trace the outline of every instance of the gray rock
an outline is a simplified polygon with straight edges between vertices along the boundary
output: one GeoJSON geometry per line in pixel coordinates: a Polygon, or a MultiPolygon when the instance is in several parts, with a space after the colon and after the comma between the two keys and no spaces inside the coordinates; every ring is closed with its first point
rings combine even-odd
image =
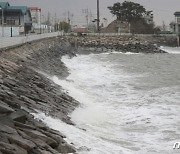
{"type": "Polygon", "coordinates": [[[6,116],[0,116],[0,124],[6,125],[12,128],[14,128],[15,127],[14,122],[10,117],[6,116]]]}
{"type": "Polygon", "coordinates": [[[36,146],[32,141],[25,139],[20,136],[14,135],[10,135],[12,136],[8,136],[9,141],[11,144],[15,144],[28,151],[29,151],[36,147],[36,146]]]}
{"type": "Polygon", "coordinates": [[[75,153],[76,151],[76,149],[72,146],[66,143],[62,143],[64,144],[59,144],[58,148],[56,149],[61,153],[75,153]]]}
{"type": "Polygon", "coordinates": [[[17,131],[15,129],[1,123],[0,124],[0,131],[1,133],[12,134],[17,134],[17,131]]]}
{"type": "Polygon", "coordinates": [[[30,129],[35,130],[36,128],[32,126],[25,124],[23,124],[19,122],[15,121],[14,123],[16,127],[18,127],[24,129],[30,129]]]}
{"type": "Polygon", "coordinates": [[[0,140],[0,151],[4,154],[27,154],[27,151],[24,149],[16,145],[2,142],[0,140]]]}
{"type": "Polygon", "coordinates": [[[12,113],[8,116],[10,117],[15,121],[22,123],[26,123],[25,122],[27,119],[26,113],[27,114],[25,111],[19,110],[17,111],[12,113]]]}
{"type": "Polygon", "coordinates": [[[42,131],[43,133],[44,134],[49,137],[53,139],[58,143],[65,143],[65,141],[60,135],[56,135],[51,133],[47,131],[42,131]]]}
{"type": "Polygon", "coordinates": [[[37,103],[33,100],[25,96],[22,96],[21,94],[20,99],[21,100],[28,103],[35,104],[37,103]]]}
{"type": "Polygon", "coordinates": [[[14,110],[7,105],[6,106],[4,102],[3,105],[0,101],[0,114],[5,114],[3,113],[7,114],[12,113],[14,110]]]}
{"type": "Polygon", "coordinates": [[[58,145],[58,143],[53,139],[45,135],[38,131],[34,130],[24,130],[26,129],[22,130],[29,136],[35,139],[37,138],[42,140],[43,141],[47,144],[51,146],[52,147],[57,147],[58,145]]]}

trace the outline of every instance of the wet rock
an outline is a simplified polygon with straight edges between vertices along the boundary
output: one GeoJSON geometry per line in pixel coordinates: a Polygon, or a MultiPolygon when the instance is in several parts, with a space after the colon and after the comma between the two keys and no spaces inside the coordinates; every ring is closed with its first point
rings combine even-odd
{"type": "Polygon", "coordinates": [[[12,113],[14,110],[4,103],[3,104],[0,100],[0,114],[5,114],[3,113],[7,114],[12,113]]]}
{"type": "Polygon", "coordinates": [[[14,128],[15,127],[14,122],[9,116],[0,116],[0,124],[6,125],[12,128],[14,128]]]}
{"type": "Polygon", "coordinates": [[[53,154],[49,151],[39,149],[38,151],[32,153],[35,154],[53,154]]]}
{"type": "Polygon", "coordinates": [[[44,134],[49,137],[56,141],[58,143],[65,143],[65,141],[60,135],[56,135],[51,133],[47,131],[42,131],[43,133],[44,134]]]}
{"type": "Polygon", "coordinates": [[[44,148],[52,154],[59,154],[59,152],[49,146],[47,146],[44,148]]]}
{"type": "Polygon", "coordinates": [[[21,107],[19,103],[18,105],[19,100],[18,102],[16,98],[12,98],[6,97],[4,95],[3,100],[3,101],[9,105],[9,106],[13,108],[20,109],[21,107]]]}
{"type": "Polygon", "coordinates": [[[10,135],[12,136],[8,136],[9,141],[11,144],[15,144],[19,146],[27,151],[29,151],[36,147],[36,146],[32,141],[28,140],[16,135],[17,136],[13,135],[10,135]]]}
{"type": "Polygon", "coordinates": [[[5,125],[1,123],[0,124],[0,131],[1,133],[12,134],[17,134],[17,131],[13,128],[9,126],[5,125]]]}
{"type": "Polygon", "coordinates": [[[33,119],[28,119],[28,122],[29,120],[32,124],[33,126],[34,124],[34,128],[35,126],[38,130],[38,128],[46,131],[48,130],[47,126],[43,123],[39,121],[37,121],[33,119]]]}
{"type": "Polygon", "coordinates": [[[52,134],[59,135],[63,138],[66,138],[66,136],[58,131],[51,129],[49,129],[48,132],[52,134]]]}
{"type": "Polygon", "coordinates": [[[8,116],[13,120],[21,123],[25,123],[25,122],[27,119],[27,113],[26,112],[22,110],[18,110],[18,111],[12,113],[8,116]]]}
{"type": "Polygon", "coordinates": [[[39,88],[44,89],[45,89],[46,85],[45,84],[41,82],[36,82],[38,83],[35,83],[39,88]]]}
{"type": "Polygon", "coordinates": [[[72,146],[66,143],[63,143],[59,144],[59,145],[57,149],[60,153],[75,153],[76,151],[76,149],[72,146]]]}
{"type": "Polygon", "coordinates": [[[21,100],[28,103],[35,104],[37,103],[33,100],[25,96],[22,96],[21,94],[20,99],[21,100]]]}
{"type": "Polygon", "coordinates": [[[15,121],[14,123],[16,127],[18,127],[22,129],[30,129],[35,130],[36,128],[32,126],[25,124],[21,124],[23,123],[17,122],[15,121]]]}
{"type": "Polygon", "coordinates": [[[35,139],[37,138],[42,140],[43,141],[47,144],[51,146],[52,147],[57,147],[58,145],[58,143],[53,139],[45,135],[38,131],[34,130],[24,130],[26,129],[22,130],[29,136],[35,139]]]}
{"type": "Polygon", "coordinates": [[[5,143],[0,141],[0,151],[4,154],[27,154],[27,151],[24,149],[14,144],[5,143]]]}

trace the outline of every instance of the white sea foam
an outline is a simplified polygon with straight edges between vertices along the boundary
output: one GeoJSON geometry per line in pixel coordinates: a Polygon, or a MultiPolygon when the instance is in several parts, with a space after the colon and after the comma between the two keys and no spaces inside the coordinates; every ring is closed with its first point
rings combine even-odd
{"type": "Polygon", "coordinates": [[[126,52],[114,51],[109,51],[111,52],[100,53],[103,54],[124,54],[128,55],[137,54],[143,54],[141,53],[130,52],[126,52]]]}
{"type": "Polygon", "coordinates": [[[180,54],[180,47],[172,47],[162,46],[159,48],[169,53],[174,54],[180,54]]]}
{"type": "MultiPolygon", "coordinates": [[[[170,87],[159,84],[159,87],[155,86],[156,82],[149,83],[145,81],[150,75],[155,76],[150,72],[146,72],[150,65],[143,65],[137,68],[137,73],[129,72],[125,70],[134,67],[134,64],[138,65],[140,60],[133,59],[139,57],[143,60],[147,61],[147,57],[150,60],[151,68],[154,63],[151,62],[151,58],[158,58],[159,62],[159,55],[152,55],[148,57],[146,55],[121,55],[117,54],[107,55],[101,54],[97,55],[91,54],[93,55],[80,55],[72,59],[69,59],[63,56],[63,61],[68,67],[71,74],[66,80],[59,80],[56,76],[50,77],[55,83],[61,85],[73,97],[81,103],[80,107],[75,110],[71,115],[72,120],[76,123],[77,127],[67,125],[59,120],[48,117],[41,113],[36,115],[37,118],[42,119],[49,126],[64,133],[69,141],[73,142],[77,148],[85,150],[79,150],[78,153],[102,154],[161,154],[178,153],[178,151],[174,151],[173,148],[174,142],[178,141],[179,132],[180,128],[178,124],[179,110],[180,88],[175,86],[170,85],[170,87]],[[91,151],[86,151],[86,148],[81,148],[85,146],[91,151]],[[84,131],[78,128],[86,129],[88,131],[84,131]],[[142,89],[149,86],[148,90],[142,89]],[[128,64],[132,62],[132,66],[128,64]]],[[[157,69],[154,66],[151,70],[157,69]]]]}

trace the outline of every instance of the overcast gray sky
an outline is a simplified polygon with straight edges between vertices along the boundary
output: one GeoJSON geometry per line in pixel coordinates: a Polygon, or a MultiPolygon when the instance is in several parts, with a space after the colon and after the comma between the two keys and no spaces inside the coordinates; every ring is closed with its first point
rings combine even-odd
{"type": "MultiPolygon", "coordinates": [[[[48,10],[54,18],[56,12],[56,14],[59,19],[67,18],[67,12],[70,11],[70,13],[74,15],[72,19],[74,24],[85,24],[85,14],[82,13],[82,10],[88,8],[89,12],[90,10],[94,16],[95,19],[96,15],[96,0],[7,0],[10,4],[11,5],[22,5],[40,7],[42,10],[42,14],[47,15],[48,10]]],[[[153,10],[154,14],[154,20],[156,25],[162,25],[163,20],[167,26],[170,22],[174,20],[174,15],[173,15],[175,11],[180,11],[180,0],[131,0],[131,1],[139,3],[144,6],[147,10],[153,10]]],[[[104,18],[108,18],[108,22],[112,21],[113,20],[112,16],[107,8],[107,6],[111,6],[116,2],[122,2],[125,0],[100,0],[100,11],[101,19],[104,18]]],[[[1,2],[6,0],[0,0],[1,2]]]]}

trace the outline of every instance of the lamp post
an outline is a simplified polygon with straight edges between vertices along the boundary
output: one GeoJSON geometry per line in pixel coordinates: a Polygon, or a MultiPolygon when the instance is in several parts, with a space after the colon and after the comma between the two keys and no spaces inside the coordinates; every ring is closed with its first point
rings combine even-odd
{"type": "Polygon", "coordinates": [[[1,16],[2,20],[2,37],[4,37],[4,12],[3,7],[0,7],[0,9],[2,12],[1,11],[2,18],[1,16]]]}

